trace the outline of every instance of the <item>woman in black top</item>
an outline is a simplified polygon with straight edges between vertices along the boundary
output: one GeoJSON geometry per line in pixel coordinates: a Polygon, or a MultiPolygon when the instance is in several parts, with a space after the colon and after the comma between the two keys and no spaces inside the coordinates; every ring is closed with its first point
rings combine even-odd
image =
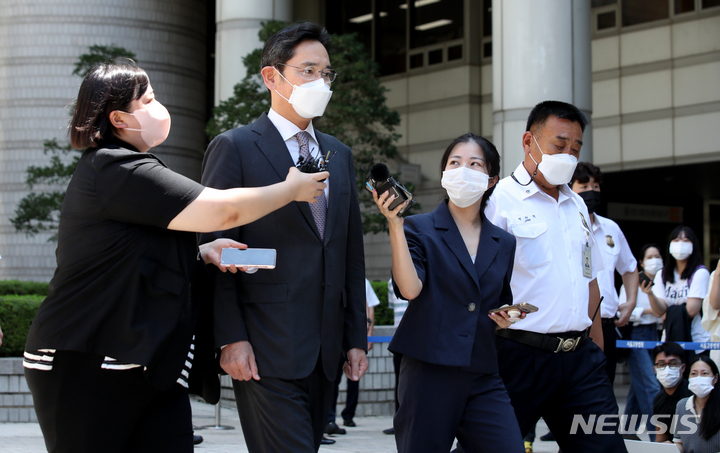
{"type": "Polygon", "coordinates": [[[225,246],[245,247],[229,240],[212,243],[198,251],[194,232],[220,231],[251,222],[293,201],[313,201],[324,188],[328,173],[304,174],[291,167],[286,181],[269,187],[220,190],[207,188],[168,169],[157,157],[146,152],[164,141],[170,130],[170,114],[155,98],[145,71],[131,64],[112,64],[96,67],[82,82],[69,132],[73,147],[85,149],[68,186],[60,215],[56,272],[50,284],[50,293],[41,306],[28,334],[25,357],[26,375],[48,451],[57,452],[192,451],[192,428],[186,384],[198,307],[190,298],[196,258],[219,265],[219,251],[225,246]]]}

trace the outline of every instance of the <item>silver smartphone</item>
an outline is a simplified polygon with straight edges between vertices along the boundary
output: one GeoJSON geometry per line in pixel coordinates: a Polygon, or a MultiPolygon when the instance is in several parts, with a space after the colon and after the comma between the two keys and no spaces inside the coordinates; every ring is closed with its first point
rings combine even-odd
{"type": "Polygon", "coordinates": [[[276,264],[276,249],[252,248],[245,249],[229,248],[223,248],[221,258],[221,264],[225,266],[235,265],[238,267],[252,267],[264,269],[274,269],[276,264]]]}

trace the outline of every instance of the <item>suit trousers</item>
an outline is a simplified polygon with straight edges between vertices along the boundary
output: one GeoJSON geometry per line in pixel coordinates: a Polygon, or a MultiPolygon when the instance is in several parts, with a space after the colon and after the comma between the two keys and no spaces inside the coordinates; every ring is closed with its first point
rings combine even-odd
{"type": "Polygon", "coordinates": [[[359,381],[354,381],[346,377],[343,372],[343,366],[346,361],[345,356],[341,355],[338,368],[338,373],[334,385],[333,401],[329,410],[328,423],[332,423],[336,422],[336,417],[337,413],[336,409],[337,401],[339,394],[339,385],[344,377],[346,380],[346,401],[345,408],[342,410],[341,415],[344,421],[352,420],[354,418],[359,398],[359,381]]]}
{"type": "Polygon", "coordinates": [[[395,435],[399,453],[429,453],[446,452],[452,449],[453,440],[457,437],[464,453],[486,452],[519,453],[524,452],[523,442],[509,397],[498,374],[483,374],[468,372],[459,367],[432,364],[404,355],[401,364],[399,388],[399,408],[394,417],[395,435]]]}
{"type": "Polygon", "coordinates": [[[48,452],[53,453],[87,453],[155,452],[193,453],[193,435],[190,404],[187,390],[177,383],[168,391],[160,391],[149,385],[144,377],[142,368],[123,370],[107,370],[101,368],[103,356],[66,351],[57,351],[54,358],[53,369],[49,371],[30,369],[25,370],[28,385],[32,393],[36,412],[48,452]]]}
{"type": "Polygon", "coordinates": [[[617,336],[616,328],[613,318],[602,318],[602,326],[604,341],[603,347],[606,358],[606,369],[611,385],[614,385],[618,356],[616,344],[617,336]]]}
{"type": "Polygon", "coordinates": [[[585,340],[575,351],[555,353],[543,350],[498,336],[496,340],[501,375],[513,404],[521,432],[526,435],[542,416],[563,451],[589,453],[626,452],[623,439],[617,432],[617,428],[604,427],[605,431],[615,431],[611,434],[598,433],[593,427],[591,434],[585,434],[583,429],[577,429],[576,434],[570,434],[575,414],[581,416],[587,422],[593,415],[595,420],[604,414],[614,416],[607,423],[617,422],[618,406],[605,369],[606,360],[602,350],[590,340],[585,340]]]}
{"type": "Polygon", "coordinates": [[[309,453],[318,451],[327,422],[329,409],[332,402],[334,382],[327,379],[319,356],[315,367],[309,376],[301,379],[284,379],[261,376],[260,380],[243,381],[233,380],[233,386],[245,441],[250,453],[309,453]]]}

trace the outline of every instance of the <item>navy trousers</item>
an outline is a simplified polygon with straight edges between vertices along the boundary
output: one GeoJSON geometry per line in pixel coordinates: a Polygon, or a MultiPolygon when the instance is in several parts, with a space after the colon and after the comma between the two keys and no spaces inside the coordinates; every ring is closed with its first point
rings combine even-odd
{"type": "MultiPolygon", "coordinates": [[[[586,422],[592,414],[596,420],[601,414],[618,415],[618,408],[613,390],[606,371],[606,360],[603,351],[590,340],[586,340],[573,352],[552,353],[497,336],[496,341],[501,375],[513,404],[521,432],[526,435],[542,416],[564,452],[603,453],[619,453],[627,451],[622,438],[617,432],[617,428],[604,427],[604,431],[613,430],[613,434],[600,434],[594,428],[589,435],[579,428],[575,434],[570,434],[574,416],[579,414],[586,422]]],[[[618,424],[618,417],[611,420],[618,424]]]]}
{"type": "Polygon", "coordinates": [[[455,437],[465,453],[487,452],[518,453],[524,452],[523,442],[509,397],[498,374],[481,374],[464,371],[462,368],[431,364],[403,355],[400,369],[399,396],[399,408],[394,417],[395,436],[399,453],[433,453],[450,451],[455,437]]]}

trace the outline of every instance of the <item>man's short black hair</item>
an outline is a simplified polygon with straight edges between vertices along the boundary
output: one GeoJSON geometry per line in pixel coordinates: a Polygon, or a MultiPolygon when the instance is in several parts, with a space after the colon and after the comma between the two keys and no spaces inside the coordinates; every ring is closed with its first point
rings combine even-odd
{"type": "Polygon", "coordinates": [[[683,364],[685,361],[685,351],[680,345],[675,342],[671,341],[665,341],[667,342],[658,345],[653,349],[652,353],[653,359],[653,363],[655,363],[658,354],[662,352],[664,353],[666,357],[672,356],[678,358],[683,364]]]}
{"type": "MultiPolygon", "coordinates": [[[[294,57],[296,46],[305,41],[311,40],[320,42],[329,52],[329,47],[331,39],[329,34],[326,29],[312,22],[299,22],[284,28],[270,37],[266,42],[263,48],[261,56],[261,69],[268,66],[274,67],[280,64],[284,64],[294,57]]],[[[276,68],[282,73],[284,68],[276,68]]]]}
{"type": "Polygon", "coordinates": [[[535,106],[528,117],[526,131],[530,131],[533,126],[540,130],[551,115],[557,118],[579,123],[583,132],[589,122],[578,108],[571,104],[559,101],[548,100],[540,103],[535,106]]]}
{"type": "Polygon", "coordinates": [[[587,162],[579,162],[577,165],[569,185],[571,188],[575,181],[584,184],[590,180],[591,176],[597,184],[602,184],[602,173],[599,168],[591,163],[587,162]]]}

